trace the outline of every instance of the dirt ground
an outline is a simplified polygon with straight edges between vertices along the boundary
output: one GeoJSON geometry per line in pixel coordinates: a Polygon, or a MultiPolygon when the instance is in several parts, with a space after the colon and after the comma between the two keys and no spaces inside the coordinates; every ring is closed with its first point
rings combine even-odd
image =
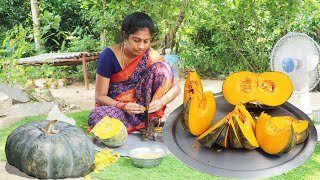
{"type": "MultiPolygon", "coordinates": [[[[94,106],[94,90],[95,84],[89,84],[89,91],[85,88],[84,84],[79,83],[73,84],[66,87],[52,88],[50,90],[55,98],[63,99],[67,105],[71,105],[73,108],[67,111],[69,112],[85,110],[91,110],[94,106]]],[[[181,79],[178,81],[181,88],[181,92],[177,98],[169,104],[167,106],[166,113],[167,117],[171,112],[182,104],[183,100],[183,90],[185,79],[181,79]]],[[[224,81],[216,80],[202,80],[202,82],[203,86],[206,91],[211,91],[215,93],[221,92],[222,82],[224,81]]]]}
{"type": "MultiPolygon", "coordinates": [[[[56,97],[64,100],[66,104],[70,105],[74,107],[67,111],[72,111],[91,110],[94,106],[94,89],[95,85],[91,83],[89,86],[89,91],[85,88],[84,84],[80,83],[76,83],[66,87],[52,88],[50,89],[54,97],[56,97]]],[[[308,94],[303,94],[301,95],[293,93],[288,101],[289,102],[298,107],[308,107],[309,110],[307,114],[311,113],[311,110],[320,110],[320,92],[311,92],[308,94]],[[303,104],[311,104],[308,106],[303,104]]],[[[222,86],[223,80],[202,80],[203,87],[205,91],[210,91],[214,93],[218,93],[222,91],[222,86]]],[[[183,91],[185,79],[179,79],[179,84],[181,88],[181,92],[177,98],[169,104],[167,105],[166,114],[167,116],[174,110],[182,104],[183,100],[183,91]]]]}

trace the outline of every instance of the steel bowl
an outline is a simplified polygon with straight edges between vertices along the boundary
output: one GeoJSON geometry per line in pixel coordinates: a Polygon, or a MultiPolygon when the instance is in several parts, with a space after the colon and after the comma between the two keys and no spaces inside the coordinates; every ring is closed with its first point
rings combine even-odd
{"type": "Polygon", "coordinates": [[[137,148],[131,149],[128,153],[130,158],[132,162],[136,167],[143,168],[149,168],[154,167],[160,165],[163,159],[163,158],[166,154],[165,150],[155,147],[139,147],[141,148],[137,148]]]}

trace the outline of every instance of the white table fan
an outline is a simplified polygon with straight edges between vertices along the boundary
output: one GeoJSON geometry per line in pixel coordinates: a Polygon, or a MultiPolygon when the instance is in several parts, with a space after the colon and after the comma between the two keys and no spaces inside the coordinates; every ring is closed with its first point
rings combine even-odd
{"type": "Polygon", "coordinates": [[[303,33],[294,32],[290,32],[281,38],[275,45],[272,51],[271,56],[270,65],[272,71],[279,71],[284,73],[289,76],[293,84],[293,94],[298,95],[299,100],[299,104],[295,105],[306,114],[311,114],[312,110],[312,107],[310,107],[310,96],[309,92],[319,83],[320,77],[320,49],[318,45],[312,38],[307,35],[303,33]]]}

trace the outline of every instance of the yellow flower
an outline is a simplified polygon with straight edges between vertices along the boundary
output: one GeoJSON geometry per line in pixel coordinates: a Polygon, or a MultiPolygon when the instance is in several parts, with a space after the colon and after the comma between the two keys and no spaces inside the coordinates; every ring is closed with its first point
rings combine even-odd
{"type": "Polygon", "coordinates": [[[105,167],[110,165],[116,162],[117,162],[120,157],[120,154],[116,153],[112,153],[112,149],[106,149],[101,151],[97,153],[96,152],[94,163],[94,171],[97,172],[103,170],[105,167]]]}

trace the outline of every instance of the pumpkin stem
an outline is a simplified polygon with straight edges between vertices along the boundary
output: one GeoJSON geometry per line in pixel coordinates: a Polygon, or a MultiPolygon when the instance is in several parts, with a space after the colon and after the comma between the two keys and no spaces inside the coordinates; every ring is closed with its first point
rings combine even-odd
{"type": "Polygon", "coordinates": [[[48,124],[45,128],[41,128],[42,131],[48,134],[56,134],[60,132],[60,130],[58,130],[54,129],[54,125],[56,124],[58,120],[50,120],[48,124]]]}

